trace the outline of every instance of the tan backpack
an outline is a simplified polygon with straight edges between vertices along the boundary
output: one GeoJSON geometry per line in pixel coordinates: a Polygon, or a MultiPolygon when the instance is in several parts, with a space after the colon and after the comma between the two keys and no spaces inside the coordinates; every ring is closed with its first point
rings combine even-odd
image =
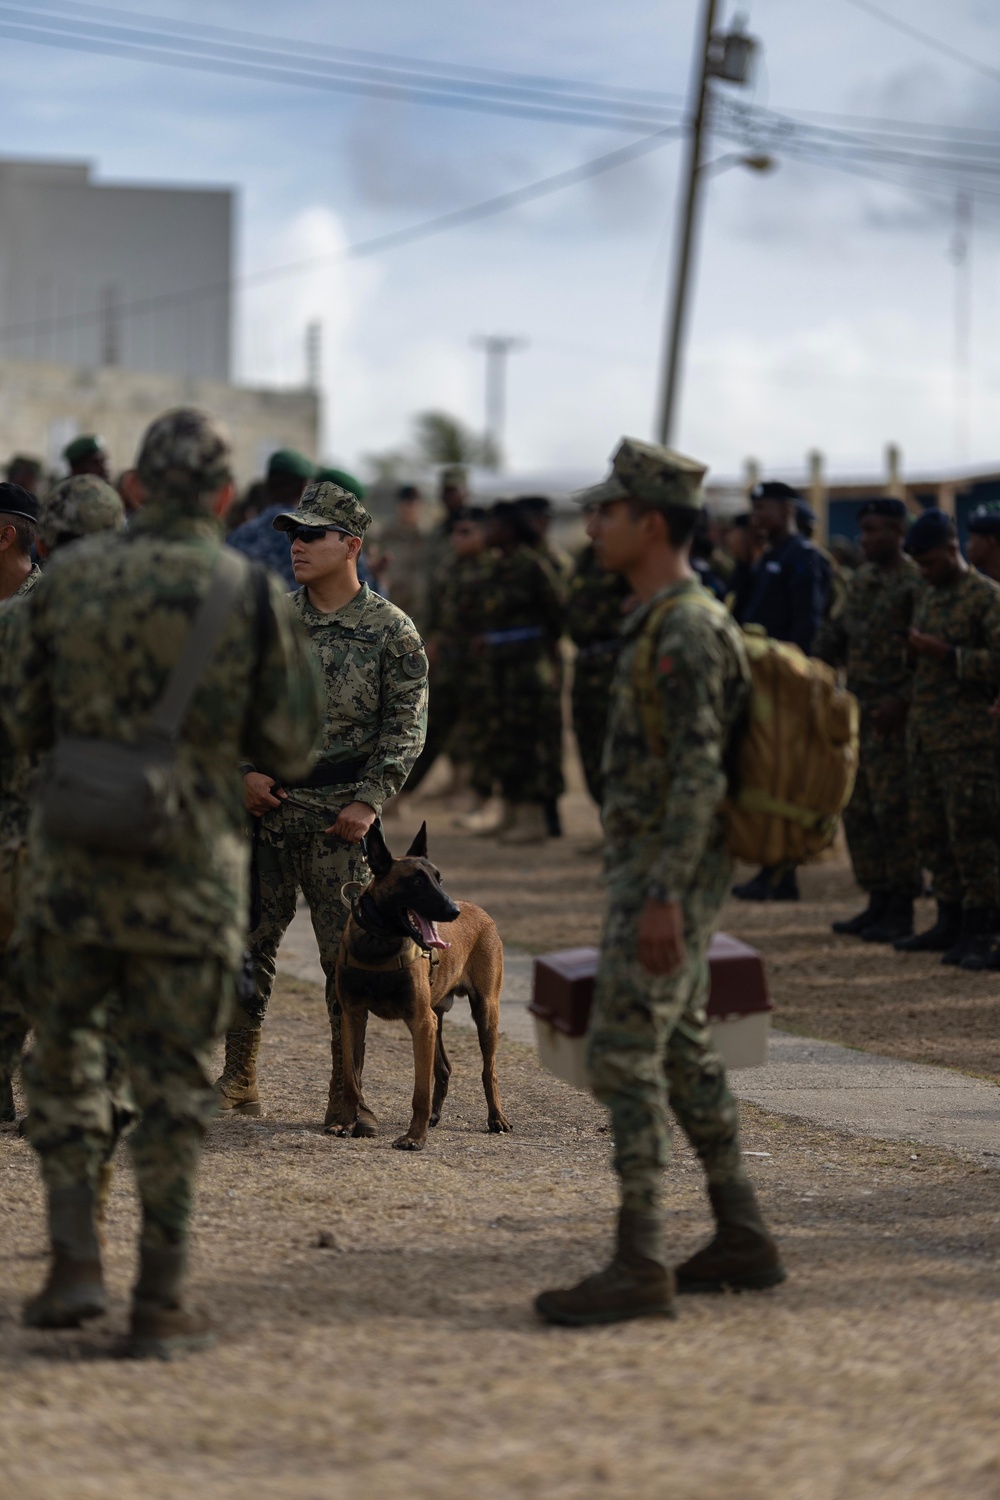
{"type": "MultiPolygon", "coordinates": [[[[812,859],[833,842],[841,812],[851,797],[858,763],[858,707],[855,697],[839,686],[832,668],[804,654],[797,646],[771,639],[753,626],[743,633],[753,686],[746,716],[740,729],[735,760],[735,783],[723,805],[727,818],[727,847],[735,858],[767,867],[812,859]]],[[[633,686],[651,752],[664,755],[663,700],[657,692],[654,661],[660,627],[668,612],[687,603],[724,615],[723,607],[705,591],[666,601],[652,612],[640,636],[633,663],[633,686]]]]}

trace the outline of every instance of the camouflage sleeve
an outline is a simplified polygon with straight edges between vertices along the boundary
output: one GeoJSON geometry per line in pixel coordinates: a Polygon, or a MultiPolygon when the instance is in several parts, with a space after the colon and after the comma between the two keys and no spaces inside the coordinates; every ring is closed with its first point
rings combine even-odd
{"type": "Polygon", "coordinates": [[[4,648],[0,656],[0,710],[9,739],[16,750],[36,754],[49,748],[55,738],[48,650],[42,634],[44,627],[44,604],[49,594],[42,581],[15,609],[4,613],[4,648]],[[14,631],[17,635],[16,648],[13,641],[14,631]]]}
{"type": "Polygon", "coordinates": [[[428,692],[427,681],[428,661],[419,636],[407,619],[403,628],[388,638],[382,660],[380,718],[376,744],[370,756],[363,780],[357,789],[356,798],[380,812],[384,802],[399,792],[424,745],[426,735],[428,692]]]}
{"type": "Polygon", "coordinates": [[[978,649],[958,648],[956,652],[956,673],[959,681],[989,685],[995,687],[1000,685],[1000,590],[991,590],[979,615],[979,622],[983,645],[978,649]]]}
{"type": "Polygon", "coordinates": [[[292,607],[279,577],[268,575],[270,619],[263,635],[262,648],[254,685],[253,700],[243,733],[242,760],[248,763],[268,766],[280,780],[293,780],[307,772],[321,732],[325,693],[322,676],[304,628],[292,607]]]}
{"type": "Polygon", "coordinates": [[[660,853],[649,872],[649,887],[659,887],[679,900],[692,884],[727,790],[724,762],[726,736],[724,644],[711,629],[686,630],[680,638],[676,621],[668,619],[661,631],[654,666],[657,686],[663,698],[666,743],[665,778],[668,789],[660,836],[660,853]]]}
{"type": "Polygon", "coordinates": [[[844,627],[844,617],[841,613],[835,618],[826,620],[820,629],[813,644],[812,654],[832,667],[837,668],[845,666],[847,661],[848,647],[847,633],[844,627]]]}
{"type": "Polygon", "coordinates": [[[546,633],[552,641],[558,641],[564,632],[566,616],[565,601],[565,585],[556,573],[552,565],[544,558],[536,558],[536,564],[539,576],[535,589],[535,597],[543,618],[546,633]]]}

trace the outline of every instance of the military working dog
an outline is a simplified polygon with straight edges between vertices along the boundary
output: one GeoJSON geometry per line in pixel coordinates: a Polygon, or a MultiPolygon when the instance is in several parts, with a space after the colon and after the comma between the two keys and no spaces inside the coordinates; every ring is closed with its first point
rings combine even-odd
{"type": "Polygon", "coordinates": [[[413,1040],[415,1078],[411,1121],[406,1133],[392,1143],[397,1149],[415,1151],[425,1146],[428,1127],[439,1122],[452,1070],[443,1043],[443,1018],[456,994],[468,997],[480,1041],[489,1131],[499,1133],[512,1129],[501,1105],[495,1066],[504,952],[495,924],[486,912],[472,903],[453,901],[443,888],[440,873],[427,857],[426,827],[423,823],[405,856],[394,860],[377,825],[366,835],[367,857],[374,878],[352,902],[336,965],[336,990],[341,1010],[343,1081],[341,1120],[329,1132],[347,1138],[355,1133],[360,1095],[359,1071],[364,1057],[360,1043],[367,1011],[384,1020],[404,1020],[413,1040]],[[440,934],[437,924],[444,924],[446,936],[440,934]]]}

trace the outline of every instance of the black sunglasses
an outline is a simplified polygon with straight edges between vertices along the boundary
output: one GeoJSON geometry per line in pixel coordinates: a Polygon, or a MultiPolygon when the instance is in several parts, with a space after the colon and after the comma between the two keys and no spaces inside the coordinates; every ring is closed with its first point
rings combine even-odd
{"type": "Polygon", "coordinates": [[[348,535],[342,528],[333,526],[327,527],[304,525],[298,525],[288,528],[287,533],[291,541],[297,540],[304,543],[310,543],[320,539],[330,532],[336,532],[343,535],[348,535]]]}

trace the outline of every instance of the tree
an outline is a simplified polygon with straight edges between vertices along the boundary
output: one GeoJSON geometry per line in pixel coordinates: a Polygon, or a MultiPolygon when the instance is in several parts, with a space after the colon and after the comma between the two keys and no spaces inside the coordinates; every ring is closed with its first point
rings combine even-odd
{"type": "Polygon", "coordinates": [[[500,465],[500,454],[492,438],[487,435],[481,436],[475,433],[457,418],[440,411],[428,411],[418,415],[414,420],[416,443],[421,457],[428,465],[467,465],[496,470],[500,465]]]}

